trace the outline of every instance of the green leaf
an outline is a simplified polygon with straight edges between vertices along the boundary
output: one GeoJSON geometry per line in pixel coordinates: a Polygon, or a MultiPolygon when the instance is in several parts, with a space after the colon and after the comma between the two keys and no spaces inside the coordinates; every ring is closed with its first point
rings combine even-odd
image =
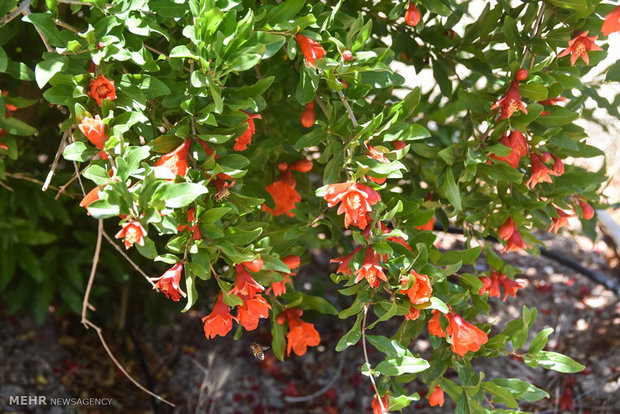
{"type": "Polygon", "coordinates": [[[483,382],[482,385],[485,391],[494,396],[497,397],[493,399],[494,402],[506,404],[507,407],[512,408],[518,408],[518,404],[512,394],[511,390],[492,382],[483,382]]]}
{"type": "Polygon", "coordinates": [[[239,154],[228,154],[228,155],[218,158],[217,163],[222,167],[222,171],[226,174],[234,178],[239,178],[244,176],[248,172],[245,169],[250,163],[249,159],[239,154]]]}
{"type": "Polygon", "coordinates": [[[5,130],[10,134],[24,136],[30,136],[37,133],[37,129],[27,124],[21,120],[17,118],[12,117],[10,118],[0,118],[0,128],[5,130]]]}
{"type": "Polygon", "coordinates": [[[336,351],[340,352],[352,345],[356,344],[360,340],[361,336],[361,329],[362,313],[359,313],[357,317],[356,321],[353,326],[340,340],[336,346],[336,351]]]}
{"type": "Polygon", "coordinates": [[[429,368],[429,362],[420,358],[409,356],[401,356],[403,357],[390,358],[383,361],[378,364],[375,369],[385,376],[396,376],[408,373],[417,373],[422,372],[429,368]]]}
{"type": "Polygon", "coordinates": [[[548,369],[563,373],[574,373],[579,372],[585,369],[585,366],[577,362],[565,355],[559,353],[547,351],[541,351],[537,353],[539,365],[546,369],[548,369]]]}
{"type": "Polygon", "coordinates": [[[207,193],[208,191],[206,187],[202,185],[194,183],[179,183],[168,187],[165,191],[161,198],[165,203],[166,207],[173,208],[179,208],[187,206],[200,196],[207,193]]]}
{"type": "MultiPolygon", "coordinates": [[[[284,361],[284,353],[286,345],[286,341],[285,336],[287,327],[283,324],[281,325],[277,323],[275,312],[271,312],[272,316],[271,325],[271,330],[272,338],[271,347],[275,355],[280,361],[284,361]]],[[[272,308],[276,309],[275,308],[275,304],[272,300],[272,308]]]]}
{"type": "Polygon", "coordinates": [[[457,212],[462,209],[461,196],[459,188],[457,185],[451,168],[447,167],[444,171],[440,178],[440,188],[451,203],[454,208],[457,212]]]}
{"type": "Polygon", "coordinates": [[[107,200],[98,200],[89,204],[88,211],[94,219],[104,219],[114,217],[120,215],[120,206],[112,204],[107,200]]]}
{"type": "Polygon", "coordinates": [[[303,0],[288,0],[272,8],[267,14],[265,21],[272,25],[279,23],[285,22],[291,19],[300,12],[306,2],[303,0]]]}
{"type": "Polygon", "coordinates": [[[548,127],[553,126],[558,126],[570,124],[574,120],[578,118],[578,114],[575,112],[570,110],[563,107],[555,106],[548,106],[544,109],[550,114],[541,116],[536,119],[536,122],[548,127]]]}
{"type": "Polygon", "coordinates": [[[38,86],[42,89],[55,74],[61,73],[69,66],[69,59],[67,56],[48,53],[44,53],[44,60],[38,63],[35,68],[35,79],[38,86]]]}
{"type": "Polygon", "coordinates": [[[545,328],[537,334],[531,343],[528,350],[528,354],[536,354],[544,348],[548,340],[549,335],[555,330],[552,328],[545,328]]]}
{"type": "Polygon", "coordinates": [[[142,74],[124,74],[121,79],[120,84],[122,86],[134,86],[139,88],[147,98],[156,98],[156,97],[169,95],[171,92],[170,88],[163,82],[157,78],[153,76],[142,74]]]}
{"type": "Polygon", "coordinates": [[[95,164],[90,164],[84,171],[82,175],[87,178],[94,182],[98,185],[103,185],[109,182],[110,178],[107,172],[104,168],[100,166],[95,164]]]}
{"type": "Polygon", "coordinates": [[[22,20],[33,24],[45,37],[50,46],[65,46],[63,39],[63,36],[57,28],[55,23],[51,15],[44,13],[31,13],[25,16],[24,16],[22,20]]]}
{"type": "Polygon", "coordinates": [[[509,390],[517,400],[529,402],[535,402],[545,398],[549,398],[549,394],[533,385],[515,378],[501,378],[490,381],[489,382],[509,390]]]}
{"type": "Polygon", "coordinates": [[[413,124],[405,130],[402,136],[402,140],[410,141],[423,139],[431,136],[430,132],[424,127],[418,124],[413,124]]]}
{"type": "MultiPolygon", "coordinates": [[[[144,245],[135,244],[136,248],[141,255],[149,259],[153,259],[158,256],[157,250],[153,241],[148,237],[144,237],[144,245]]],[[[90,204],[89,206],[89,213],[90,211],[90,204]]]]}
{"type": "Polygon", "coordinates": [[[310,296],[300,292],[302,301],[299,307],[303,310],[314,310],[324,314],[337,315],[338,311],[332,304],[322,297],[318,296],[310,296]]]}
{"type": "Polygon", "coordinates": [[[443,313],[446,314],[449,312],[449,308],[447,306],[442,300],[435,296],[430,297],[430,304],[429,309],[433,309],[438,310],[443,313]]]}
{"type": "Polygon", "coordinates": [[[462,251],[458,251],[454,250],[448,251],[444,254],[438,262],[439,265],[446,265],[456,263],[460,261],[465,264],[473,264],[480,254],[483,249],[479,246],[462,251]]]}
{"type": "Polygon", "coordinates": [[[548,95],[548,90],[543,84],[539,83],[532,83],[534,82],[526,84],[521,84],[519,88],[520,94],[524,97],[534,101],[541,101],[547,99],[548,95]]]}
{"type": "Polygon", "coordinates": [[[194,304],[198,298],[198,294],[195,283],[196,276],[192,271],[191,273],[186,265],[184,270],[185,278],[185,287],[186,287],[185,291],[187,295],[187,301],[186,305],[181,312],[187,312],[194,304]]]}
{"type": "Polygon", "coordinates": [[[84,142],[75,142],[64,148],[63,156],[66,160],[73,161],[87,161],[97,154],[98,150],[92,147],[87,146],[84,142]]]}
{"type": "Polygon", "coordinates": [[[504,22],[502,26],[502,31],[508,44],[514,47],[520,43],[520,36],[518,31],[516,20],[509,16],[504,17],[504,22]]]}
{"type": "Polygon", "coordinates": [[[582,13],[586,11],[588,7],[587,0],[550,0],[550,3],[558,7],[568,9],[572,9],[580,13],[582,13]]]}
{"type": "Polygon", "coordinates": [[[379,323],[389,319],[397,313],[398,307],[396,301],[393,301],[391,304],[389,309],[375,321],[367,327],[367,331],[368,330],[372,329],[375,325],[379,323]]]}
{"type": "Polygon", "coordinates": [[[4,72],[7,70],[8,62],[8,58],[6,53],[2,47],[0,47],[0,72],[4,72]]]}

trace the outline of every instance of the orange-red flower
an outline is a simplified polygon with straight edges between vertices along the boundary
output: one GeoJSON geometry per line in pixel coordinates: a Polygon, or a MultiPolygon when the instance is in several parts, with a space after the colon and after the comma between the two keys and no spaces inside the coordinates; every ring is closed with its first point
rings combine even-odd
{"type": "Polygon", "coordinates": [[[304,127],[309,128],[313,126],[315,122],[315,117],[314,104],[313,100],[306,105],[306,107],[301,116],[301,123],[304,127]]]}
{"type": "Polygon", "coordinates": [[[172,174],[184,177],[189,169],[188,162],[189,151],[191,144],[191,139],[189,138],[172,151],[161,156],[154,166],[158,167],[162,167],[169,170],[172,174]]]}
{"type": "Polygon", "coordinates": [[[354,249],[352,253],[343,257],[331,259],[330,262],[333,263],[340,263],[336,273],[340,273],[346,275],[351,275],[351,270],[349,266],[350,261],[357,252],[363,248],[361,246],[354,249]]]}
{"type": "Polygon", "coordinates": [[[247,123],[247,127],[245,131],[240,136],[236,138],[233,148],[234,151],[243,151],[251,144],[253,135],[255,134],[255,126],[254,119],[261,119],[262,117],[258,114],[250,114],[244,111],[241,111],[248,115],[247,123]]]}
{"type": "Polygon", "coordinates": [[[489,157],[506,162],[516,169],[522,157],[526,155],[528,151],[528,147],[527,140],[520,131],[514,130],[509,134],[505,133],[499,141],[502,144],[510,148],[511,152],[506,156],[498,156],[494,154],[489,154],[489,157]]]}
{"type": "Polygon", "coordinates": [[[296,308],[292,308],[285,310],[278,315],[277,322],[282,325],[288,320],[289,331],[287,335],[287,356],[290,356],[292,350],[299,356],[305,355],[308,346],[317,346],[320,342],[320,336],[313,324],[305,322],[300,319],[303,313],[302,309],[296,308]]]}
{"type": "Polygon", "coordinates": [[[532,151],[530,154],[530,159],[532,171],[531,176],[526,182],[526,185],[532,189],[539,183],[544,182],[552,182],[550,175],[556,175],[553,171],[548,169],[539,156],[532,151]]]}
{"type": "Polygon", "coordinates": [[[414,283],[409,289],[401,289],[400,292],[407,294],[412,304],[417,305],[425,303],[430,300],[432,293],[432,288],[430,284],[430,280],[427,275],[419,274],[412,270],[409,276],[401,276],[401,283],[404,288],[408,283],[413,275],[414,283]]]}
{"type": "Polygon", "coordinates": [[[526,248],[531,248],[531,246],[527,244],[523,241],[522,237],[519,232],[517,227],[512,218],[508,218],[502,225],[499,229],[499,235],[502,240],[507,241],[506,246],[499,252],[501,253],[513,251],[517,251],[522,250],[526,248]]]}
{"type": "Polygon", "coordinates": [[[131,220],[122,224],[122,229],[114,237],[118,239],[122,238],[124,240],[125,248],[128,249],[135,243],[141,246],[145,245],[144,244],[144,237],[147,233],[144,228],[138,220],[131,220]]]}
{"type": "Polygon", "coordinates": [[[379,400],[378,395],[375,394],[375,395],[371,404],[372,410],[373,410],[373,414],[386,414],[390,411],[388,409],[389,405],[389,401],[387,393],[380,399],[379,400]]]}
{"type": "Polygon", "coordinates": [[[509,277],[504,277],[501,281],[502,286],[504,290],[504,295],[501,301],[505,301],[508,296],[516,297],[517,290],[524,287],[524,284],[518,281],[507,278],[509,277]]]}
{"type": "Polygon", "coordinates": [[[613,10],[606,16],[602,26],[601,31],[603,35],[608,36],[612,33],[620,31],[620,6],[618,6],[613,10]]]}
{"type": "Polygon", "coordinates": [[[237,318],[239,322],[246,330],[250,331],[256,329],[258,326],[259,319],[269,317],[269,310],[271,307],[267,302],[264,297],[260,295],[256,295],[253,299],[246,296],[241,296],[243,304],[238,306],[237,318]]]}
{"type": "Polygon", "coordinates": [[[101,75],[94,79],[90,80],[88,95],[96,101],[99,106],[101,106],[104,99],[109,100],[115,100],[116,98],[115,88],[114,81],[109,80],[105,76],[101,75]]]}
{"type": "MultiPolygon", "coordinates": [[[[557,105],[558,102],[562,102],[566,100],[566,97],[556,97],[547,99],[542,101],[538,101],[539,104],[544,105],[550,106],[557,105]]],[[[548,115],[550,113],[544,110],[541,112],[541,116],[548,115]]]]}
{"type": "Polygon", "coordinates": [[[301,34],[297,34],[296,39],[300,46],[302,52],[306,60],[306,64],[308,67],[313,66],[317,67],[314,62],[318,59],[322,59],[326,52],[322,46],[317,42],[301,34]]]}
{"type": "Polygon", "coordinates": [[[446,337],[446,335],[443,329],[441,328],[440,319],[441,312],[437,310],[433,310],[431,319],[429,320],[428,324],[428,328],[429,334],[434,335],[440,337],[446,337]]]}
{"type": "Polygon", "coordinates": [[[420,314],[420,310],[411,306],[410,305],[409,312],[409,313],[405,315],[404,316],[406,320],[416,320],[419,318],[420,314]]]}
{"type": "Polygon", "coordinates": [[[438,406],[442,407],[444,403],[444,394],[440,386],[435,386],[433,391],[428,398],[430,407],[431,406],[438,406]]]}
{"type": "Polygon", "coordinates": [[[284,258],[282,260],[292,272],[287,273],[283,273],[284,281],[272,282],[271,286],[274,296],[280,296],[286,292],[286,284],[291,282],[290,277],[295,275],[292,270],[300,266],[300,257],[292,255],[284,258]]]}
{"type": "Polygon", "coordinates": [[[82,207],[87,208],[89,204],[100,199],[100,190],[98,186],[89,191],[86,195],[81,201],[79,204],[82,207]]]}
{"type": "Polygon", "coordinates": [[[232,328],[232,316],[228,306],[223,301],[223,295],[220,293],[212,311],[210,314],[202,318],[202,322],[204,323],[204,330],[206,338],[209,339],[213,338],[218,335],[225,337],[232,328]]]}
{"type": "Polygon", "coordinates": [[[572,216],[573,215],[568,214],[562,210],[556,207],[556,212],[558,215],[558,217],[553,217],[552,220],[552,225],[549,227],[548,232],[549,232],[553,231],[555,235],[559,229],[564,226],[568,226],[569,225],[568,218],[572,216]]]}
{"type": "Polygon", "coordinates": [[[361,280],[365,278],[367,280],[371,287],[375,288],[379,286],[380,283],[379,280],[387,281],[386,277],[383,271],[382,267],[380,267],[375,253],[372,247],[366,247],[365,258],[362,266],[359,270],[355,272],[356,278],[354,282],[357,283],[361,280]]]}
{"type": "Polygon", "coordinates": [[[275,182],[267,186],[266,189],[271,195],[274,200],[275,205],[275,209],[272,209],[263,204],[263,210],[268,211],[275,216],[285,214],[291,217],[295,217],[291,210],[295,209],[295,203],[300,202],[301,201],[301,197],[294,187],[283,181],[275,181],[275,182]]]}
{"type": "Polygon", "coordinates": [[[558,55],[558,58],[571,54],[570,62],[572,67],[580,56],[586,64],[589,64],[589,57],[587,53],[589,51],[596,51],[603,50],[602,48],[594,43],[598,36],[594,36],[588,37],[588,31],[585,31],[568,42],[568,47],[558,55]]]}
{"type": "MultiPolygon", "coordinates": [[[[94,146],[98,149],[102,150],[104,147],[104,143],[107,139],[107,136],[104,131],[104,123],[99,116],[100,115],[95,115],[95,118],[87,117],[83,118],[82,122],[78,126],[80,130],[94,146]]],[[[99,153],[102,159],[107,159],[107,156],[103,151],[99,153]]]]}
{"type": "Polygon", "coordinates": [[[491,110],[501,108],[501,118],[503,119],[510,118],[515,111],[520,111],[526,114],[528,113],[521,99],[519,88],[519,82],[515,80],[511,82],[510,86],[507,92],[503,95],[501,99],[496,102],[491,108],[491,110]]]}
{"type": "Polygon", "coordinates": [[[446,333],[450,336],[451,348],[454,353],[463,356],[469,351],[475,352],[479,350],[481,346],[487,342],[488,338],[487,334],[475,326],[467,322],[460,316],[452,312],[449,317],[449,324],[446,333]]]}
{"type": "Polygon", "coordinates": [[[479,296],[487,292],[489,293],[489,297],[501,297],[500,286],[504,288],[504,294],[502,301],[506,300],[508,296],[516,297],[517,290],[523,287],[521,283],[508,278],[506,275],[497,271],[493,270],[490,277],[485,276],[480,278],[484,286],[479,291],[479,296]]]}
{"type": "MultiPolygon", "coordinates": [[[[380,162],[385,164],[389,163],[389,161],[382,152],[379,151],[374,147],[370,145],[367,145],[368,149],[368,156],[380,162]]],[[[367,178],[374,182],[378,184],[383,184],[386,180],[386,178],[376,178],[371,176],[367,176],[367,178]]]]}
{"type": "Polygon", "coordinates": [[[174,301],[179,301],[181,297],[186,297],[186,293],[183,292],[180,287],[180,281],[183,270],[183,262],[179,262],[158,278],[152,278],[151,280],[158,282],[154,285],[154,289],[158,290],[174,301]]]}
{"type": "Polygon", "coordinates": [[[241,265],[235,265],[236,277],[236,282],[234,287],[229,292],[229,294],[234,294],[240,296],[246,296],[251,299],[255,297],[258,292],[262,292],[264,289],[264,287],[255,281],[245,268],[241,265]]]}
{"type": "Polygon", "coordinates": [[[344,223],[346,229],[351,224],[355,225],[362,229],[366,228],[370,218],[368,213],[372,210],[371,206],[377,203],[380,199],[380,195],[373,189],[365,185],[353,182],[330,184],[324,197],[330,208],[341,202],[337,214],[345,213],[344,223]]]}
{"type": "Polygon", "coordinates": [[[302,159],[291,164],[283,162],[277,166],[281,173],[280,177],[273,183],[267,186],[266,189],[271,195],[274,200],[275,205],[275,209],[270,208],[264,204],[262,206],[262,211],[269,211],[272,215],[277,216],[284,214],[293,217],[292,209],[295,209],[295,203],[300,202],[302,197],[295,191],[296,181],[291,171],[308,172],[312,169],[313,164],[311,160],[302,159]]]}
{"type": "Polygon", "coordinates": [[[594,210],[591,205],[586,202],[585,199],[581,198],[578,201],[579,205],[581,208],[582,212],[582,216],[585,220],[589,220],[593,218],[594,216],[594,210]]]}
{"type": "Polygon", "coordinates": [[[419,22],[421,17],[420,12],[416,5],[414,3],[410,3],[407,10],[405,14],[405,20],[408,25],[413,27],[417,25],[419,22]]]}

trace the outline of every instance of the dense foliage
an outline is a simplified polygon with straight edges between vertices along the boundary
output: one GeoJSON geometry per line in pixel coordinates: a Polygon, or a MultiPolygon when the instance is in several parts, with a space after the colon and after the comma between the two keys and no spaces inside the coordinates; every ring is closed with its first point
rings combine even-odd
{"type": "MultiPolygon", "coordinates": [[[[385,1],[97,0],[86,2],[8,0],[0,5],[0,79],[3,91],[0,115],[0,210],[5,218],[0,235],[0,289],[10,292],[9,311],[33,306],[41,320],[57,291],[65,305],[79,314],[97,230],[74,232],[69,226],[95,219],[118,224],[116,238],[151,262],[164,262],[169,270],[148,282],[187,312],[201,295],[211,305],[203,320],[206,338],[254,329],[267,318],[273,337],[271,348],[279,360],[320,344],[320,334],[303,312],[318,312],[349,320],[351,328],[336,346],[338,352],[363,340],[386,355],[382,363],[361,367],[375,388],[374,411],[400,410],[420,395],[407,393],[406,383],[422,378],[431,405],[443,405],[444,392],[457,403],[457,412],[500,411],[548,396],[546,392],[515,378],[488,378],[472,367],[471,359],[517,356],[528,365],[575,373],[584,367],[568,357],[544,350],[550,329],[528,340],[537,311],[526,303],[521,316],[499,331],[485,319],[491,298],[515,296],[521,285],[513,279],[520,271],[503,260],[501,252],[539,249],[533,229],[556,231],[577,214],[590,234],[604,172],[590,172],[565,162],[567,158],[599,156],[601,151],[585,143],[585,130],[575,124],[588,97],[617,117],[617,104],[598,96],[603,83],[580,80],[606,56],[605,36],[618,29],[618,8],[596,0],[501,1],[487,4],[475,20],[470,17],[472,2],[451,0],[385,1]],[[333,249],[338,270],[330,276],[342,295],[351,296],[351,307],[339,311],[320,295],[295,290],[295,271],[307,261],[310,249],[333,249]],[[82,187],[69,185],[60,203],[25,180],[46,177],[49,159],[38,157],[47,147],[52,158],[57,145],[63,156],[52,184],[62,185],[77,171],[82,187]],[[434,226],[462,228],[469,248],[457,252],[436,249],[434,226]],[[427,360],[411,352],[409,345],[428,330],[433,350],[427,360]],[[404,74],[431,70],[435,84],[406,88],[404,74]],[[400,328],[390,337],[365,333],[387,320],[400,320],[400,328]],[[476,269],[476,259],[483,253],[489,269],[476,269]],[[443,376],[449,368],[459,373],[456,381],[443,376]],[[498,252],[488,236],[499,239],[504,247],[498,252]]],[[[129,276],[112,260],[102,260],[104,273],[129,276]]],[[[606,81],[619,81],[620,65],[616,62],[606,73],[606,81]]],[[[146,283],[136,272],[125,283],[146,283]]],[[[117,297],[112,290],[103,293],[113,302],[117,297]]],[[[316,274],[319,287],[329,279],[316,274]]]]}

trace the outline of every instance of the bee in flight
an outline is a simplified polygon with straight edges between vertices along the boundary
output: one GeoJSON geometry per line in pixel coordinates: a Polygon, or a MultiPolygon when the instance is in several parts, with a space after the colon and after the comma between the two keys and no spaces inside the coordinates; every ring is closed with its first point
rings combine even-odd
{"type": "Polygon", "coordinates": [[[265,356],[263,351],[269,349],[269,346],[262,346],[256,342],[252,342],[250,346],[253,354],[256,359],[260,360],[264,360],[265,356]]]}

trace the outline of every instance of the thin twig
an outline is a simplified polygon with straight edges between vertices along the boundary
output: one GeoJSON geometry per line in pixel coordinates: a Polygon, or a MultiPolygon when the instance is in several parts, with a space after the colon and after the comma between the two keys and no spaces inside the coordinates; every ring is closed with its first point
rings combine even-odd
{"type": "Polygon", "coordinates": [[[99,218],[98,223],[98,228],[97,239],[95,248],[95,252],[93,256],[91,270],[89,278],[83,300],[82,307],[81,319],[81,323],[88,327],[87,323],[88,321],[87,316],[87,312],[88,308],[95,310],[89,302],[90,293],[98,265],[101,248],[102,235],[103,231],[103,220],[99,218]]]}
{"type": "MultiPolygon", "coordinates": [[[[369,305],[365,304],[363,309],[364,311],[362,323],[361,328],[361,335],[362,339],[363,351],[365,362],[370,368],[370,365],[367,350],[365,333],[367,316],[368,309],[369,305]]],[[[369,377],[377,397],[377,399],[381,408],[381,412],[387,412],[387,407],[384,407],[383,402],[375,382],[372,372],[369,377]]]]}
{"type": "Polygon", "coordinates": [[[88,326],[92,327],[96,332],[105,350],[110,358],[121,372],[137,387],[144,392],[153,397],[175,408],[175,405],[169,401],[161,397],[149,390],[143,386],[138,382],[129,374],[115,357],[109,348],[103,336],[101,328],[90,321],[86,319],[85,324],[88,326]]]}
{"type": "Polygon", "coordinates": [[[55,172],[61,154],[62,154],[66,141],[68,137],[71,132],[71,128],[66,131],[63,134],[55,156],[49,172],[44,183],[42,187],[42,191],[46,191],[49,187],[51,181],[55,172]]]}
{"type": "Polygon", "coordinates": [[[83,196],[87,195],[86,194],[84,187],[84,186],[80,177],[82,172],[78,170],[80,169],[78,167],[76,161],[73,161],[74,169],[75,169],[76,177],[80,186],[81,190],[83,196]]]}
{"type": "Polygon", "coordinates": [[[148,45],[143,43],[143,46],[147,49],[153,52],[163,56],[166,57],[167,60],[169,57],[168,55],[148,45]]]}
{"type": "MultiPolygon", "coordinates": [[[[29,176],[22,173],[8,173],[8,172],[4,174],[8,177],[19,180],[29,181],[35,183],[39,185],[45,184],[41,181],[35,178],[29,176]]],[[[53,186],[50,185],[49,188],[55,189],[59,189],[57,187],[53,186]]]]}
{"type": "MultiPolygon", "coordinates": [[[[58,199],[74,181],[80,177],[81,175],[88,167],[86,167],[81,171],[80,170],[79,174],[75,174],[63,185],[58,188],[54,187],[55,186],[50,186],[50,188],[59,190],[58,191],[54,199],[58,199]]],[[[82,196],[85,196],[85,193],[83,189],[82,192],[82,196]]],[[[67,195],[74,198],[74,195],[70,194],[67,195]]]]}
{"type": "MultiPolygon", "coordinates": [[[[54,50],[49,44],[45,36],[36,24],[33,24],[33,25],[35,29],[38,33],[45,46],[47,51],[50,52],[54,52],[54,50]]],[[[23,10],[22,13],[27,16],[27,15],[31,14],[29,7],[23,10]]]]}
{"type": "Polygon", "coordinates": [[[325,104],[319,95],[315,95],[315,100],[318,104],[328,121],[329,121],[330,117],[330,116],[325,105],[325,104]]]}
{"type": "Polygon", "coordinates": [[[358,124],[358,123],[354,114],[351,108],[342,91],[340,90],[337,92],[343,104],[354,127],[355,128],[357,128],[358,124]]]}
{"type": "Polygon", "coordinates": [[[79,33],[79,30],[73,26],[70,25],[58,19],[54,19],[55,24],[61,27],[71,31],[75,33],[79,33]]]}
{"type": "Polygon", "coordinates": [[[98,219],[98,231],[95,252],[93,256],[91,271],[87,286],[83,300],[81,321],[87,329],[91,327],[95,330],[105,350],[110,358],[121,372],[138,388],[148,394],[173,407],[176,406],[175,405],[150,391],[135,380],[124,368],[115,357],[108,346],[102,333],[102,329],[87,319],[87,312],[88,308],[94,309],[89,303],[89,298],[100,255],[103,230],[103,219],[98,219]]]}
{"type": "Polygon", "coordinates": [[[103,236],[106,240],[110,244],[130,263],[135,270],[139,273],[153,286],[156,285],[147,274],[136,264],[134,263],[122,249],[121,247],[117,245],[114,241],[104,230],[103,232],[103,236]]]}
{"type": "MultiPolygon", "coordinates": [[[[544,1],[540,8],[533,28],[531,33],[529,37],[530,40],[534,38],[538,33],[544,12],[545,6],[544,1]]],[[[531,54],[531,51],[528,45],[526,47],[523,54],[523,58],[521,62],[520,67],[524,65],[528,52],[531,54]]],[[[532,53],[530,64],[530,70],[533,65],[534,57],[532,53]]]]}
{"type": "Polygon", "coordinates": [[[15,190],[6,184],[1,180],[0,181],[0,186],[11,192],[15,192],[13,191],[15,190]]]}
{"type": "Polygon", "coordinates": [[[93,4],[87,2],[83,2],[80,0],[55,0],[59,3],[63,3],[73,5],[85,5],[89,6],[93,4]]]}
{"type": "Polygon", "coordinates": [[[4,16],[0,22],[4,25],[8,23],[29,8],[31,3],[31,0],[24,0],[14,11],[4,16]]]}

